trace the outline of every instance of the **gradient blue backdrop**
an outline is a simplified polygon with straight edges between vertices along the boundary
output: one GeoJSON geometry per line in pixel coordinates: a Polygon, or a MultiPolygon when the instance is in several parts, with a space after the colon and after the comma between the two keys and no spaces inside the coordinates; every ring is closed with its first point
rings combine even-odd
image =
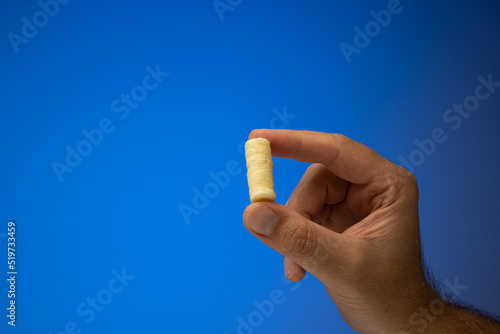
{"type": "MultiPolygon", "coordinates": [[[[500,314],[498,219],[500,88],[454,131],[442,118],[446,110],[475,92],[479,75],[500,81],[500,4],[496,1],[401,1],[402,11],[347,63],[339,45],[343,42],[354,44],[355,26],[362,28],[373,19],[369,11],[386,9],[389,1],[242,1],[219,16],[211,0],[171,1],[73,1],[59,5],[58,12],[46,21],[38,14],[38,32],[15,49],[9,39],[9,32],[21,35],[25,16],[31,23],[42,7],[34,0],[1,2],[0,85],[0,276],[6,278],[6,226],[9,219],[17,223],[17,327],[7,326],[7,280],[0,280],[0,333],[60,333],[73,320],[83,333],[237,333],[238,317],[246,319],[274,290],[281,290],[283,303],[253,331],[259,333],[351,333],[318,281],[311,276],[298,285],[283,282],[281,256],[252,237],[245,229],[240,218],[248,200],[243,156],[239,146],[252,129],[284,125],[288,128],[342,133],[364,143],[398,164],[400,155],[407,159],[417,147],[413,141],[427,139],[435,128],[442,128],[448,137],[415,171],[421,190],[421,225],[425,252],[438,280],[455,280],[467,287],[459,298],[500,314]],[[74,149],[85,138],[81,131],[94,129],[107,117],[115,128],[60,182],[52,167],[53,162],[65,163],[67,145],[74,149]],[[92,320],[77,313],[77,307],[107,288],[114,271],[124,270],[134,277],[92,320]],[[155,68],[170,74],[124,117],[111,103],[144,82],[148,67],[155,68]],[[186,220],[178,207],[192,206],[196,191],[213,181],[210,175],[226,169],[228,162],[233,170],[228,186],[217,190],[186,220]],[[285,124],[275,117],[288,113],[285,124]]],[[[285,202],[308,165],[275,159],[275,180],[279,203],[285,202]]]]}

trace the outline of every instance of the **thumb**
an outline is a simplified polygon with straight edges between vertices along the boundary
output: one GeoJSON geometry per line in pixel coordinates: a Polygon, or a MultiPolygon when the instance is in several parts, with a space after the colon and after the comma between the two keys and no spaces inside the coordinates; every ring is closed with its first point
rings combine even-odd
{"type": "Polygon", "coordinates": [[[251,233],[268,246],[291,259],[303,268],[324,282],[329,281],[342,266],[340,262],[342,255],[342,251],[345,237],[305,218],[293,210],[277,203],[265,202],[260,202],[249,205],[244,212],[243,218],[245,226],[251,233]]]}

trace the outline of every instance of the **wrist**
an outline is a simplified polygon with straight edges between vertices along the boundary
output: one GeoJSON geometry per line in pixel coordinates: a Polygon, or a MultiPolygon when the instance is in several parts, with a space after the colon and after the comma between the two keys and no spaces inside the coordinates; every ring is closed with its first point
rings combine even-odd
{"type": "Polygon", "coordinates": [[[400,324],[400,330],[395,333],[399,334],[426,333],[438,320],[446,315],[450,310],[451,305],[445,302],[440,296],[426,281],[418,293],[414,295],[411,303],[407,303],[407,307],[401,309],[400,324]]]}
{"type": "Polygon", "coordinates": [[[394,334],[421,334],[429,327],[429,323],[436,321],[437,315],[445,312],[446,304],[429,284],[423,275],[415,275],[413,280],[409,281],[407,279],[407,284],[394,289],[398,293],[392,295],[392,298],[379,302],[378,311],[373,313],[370,320],[370,326],[360,332],[367,334],[385,334],[389,333],[394,334]]]}
{"type": "Polygon", "coordinates": [[[397,333],[400,334],[409,334],[438,333],[442,333],[436,330],[437,328],[441,328],[443,323],[450,321],[448,319],[453,318],[456,310],[453,306],[446,302],[433,290],[426,296],[428,297],[423,299],[420,303],[413,304],[413,311],[407,317],[401,328],[403,329],[397,333]]]}

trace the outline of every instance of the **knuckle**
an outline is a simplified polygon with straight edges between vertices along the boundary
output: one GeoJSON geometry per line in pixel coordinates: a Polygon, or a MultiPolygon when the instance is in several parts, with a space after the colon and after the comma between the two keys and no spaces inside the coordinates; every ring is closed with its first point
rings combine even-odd
{"type": "Polygon", "coordinates": [[[317,246],[316,247],[317,243],[314,239],[313,230],[306,224],[293,224],[284,235],[285,237],[283,244],[284,251],[288,253],[295,254],[304,257],[310,257],[315,255],[317,246]]]}
{"type": "Polygon", "coordinates": [[[412,201],[416,199],[418,202],[418,186],[417,181],[414,175],[400,166],[394,165],[395,169],[391,172],[387,173],[380,177],[377,183],[379,188],[376,194],[385,193],[387,203],[393,203],[402,199],[407,199],[412,201]]]}
{"type": "Polygon", "coordinates": [[[410,172],[402,167],[398,166],[398,173],[401,177],[400,179],[402,183],[406,189],[415,192],[413,191],[418,191],[418,183],[416,177],[410,172]]]}
{"type": "Polygon", "coordinates": [[[350,141],[352,139],[342,134],[335,133],[331,134],[333,140],[339,143],[345,143],[350,141]]]}
{"type": "Polygon", "coordinates": [[[313,163],[315,164],[312,164],[307,168],[306,173],[310,178],[314,178],[316,177],[323,176],[328,170],[326,166],[322,164],[318,163],[313,163]]]}
{"type": "Polygon", "coordinates": [[[406,169],[400,166],[397,166],[397,174],[401,176],[404,179],[409,182],[416,183],[416,179],[414,175],[406,169]]]}
{"type": "Polygon", "coordinates": [[[409,173],[405,179],[409,186],[411,186],[413,188],[418,188],[418,183],[416,178],[412,173],[408,172],[409,173]]]}
{"type": "Polygon", "coordinates": [[[306,172],[311,173],[316,173],[322,169],[322,165],[318,163],[313,163],[307,168],[306,172]]]}

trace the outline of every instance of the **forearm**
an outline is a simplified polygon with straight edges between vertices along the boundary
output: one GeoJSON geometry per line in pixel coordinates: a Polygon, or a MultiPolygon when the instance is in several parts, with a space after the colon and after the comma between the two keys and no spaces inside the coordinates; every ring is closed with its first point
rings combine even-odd
{"type": "Polygon", "coordinates": [[[437,316],[435,321],[429,324],[428,330],[422,333],[443,333],[470,334],[500,334],[500,323],[490,315],[481,312],[471,307],[464,307],[446,304],[442,316],[437,316]]]}
{"type": "Polygon", "coordinates": [[[492,316],[485,314],[474,308],[459,306],[444,302],[439,296],[430,301],[427,307],[419,307],[417,311],[411,315],[408,321],[404,327],[405,329],[398,334],[478,334],[500,334],[500,322],[492,316]]]}

